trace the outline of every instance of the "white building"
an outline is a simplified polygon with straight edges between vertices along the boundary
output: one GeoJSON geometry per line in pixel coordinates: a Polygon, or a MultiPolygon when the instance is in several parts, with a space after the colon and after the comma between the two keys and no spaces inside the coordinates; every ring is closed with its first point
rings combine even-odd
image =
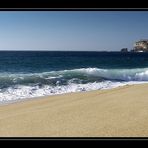
{"type": "Polygon", "coordinates": [[[143,52],[148,51],[148,40],[141,40],[134,43],[134,51],[140,52],[141,50],[141,52],[145,51],[143,52]]]}

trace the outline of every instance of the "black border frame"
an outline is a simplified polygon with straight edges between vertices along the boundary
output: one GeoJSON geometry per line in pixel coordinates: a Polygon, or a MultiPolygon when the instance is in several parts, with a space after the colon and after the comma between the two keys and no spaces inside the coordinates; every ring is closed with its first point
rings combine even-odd
{"type": "MultiPolygon", "coordinates": [[[[77,144],[81,144],[92,147],[92,144],[96,144],[108,146],[114,144],[114,146],[126,146],[130,144],[132,145],[135,143],[137,147],[139,145],[140,147],[142,143],[147,144],[148,140],[148,137],[0,137],[0,143],[4,144],[5,146],[8,144],[14,144],[14,143],[19,145],[19,147],[23,145],[23,144],[27,144],[29,146],[33,141],[35,145],[40,146],[46,146],[46,144],[54,144],[54,146],[64,144],[65,146],[76,146],[77,144]],[[9,141],[10,143],[7,142],[9,141]],[[69,144],[70,141],[70,145],[69,144]]],[[[0,6],[0,11],[148,11],[148,8],[140,8],[136,7],[134,8],[130,7],[126,8],[126,3],[124,0],[124,4],[119,0],[120,1],[116,4],[120,7],[115,8],[113,7],[114,8],[107,7],[103,5],[104,8],[101,8],[97,7],[96,3],[88,3],[82,4],[78,3],[78,5],[68,3],[69,6],[66,8],[64,4],[57,6],[57,2],[51,4],[41,3],[35,3],[31,1],[31,5],[25,4],[20,2],[20,3],[16,5],[16,4],[13,0],[13,3],[5,4],[0,6]],[[2,9],[1,6],[5,6],[2,9]],[[120,6],[118,5],[120,2],[120,6]]],[[[112,2],[115,3],[117,2],[112,2]]]]}

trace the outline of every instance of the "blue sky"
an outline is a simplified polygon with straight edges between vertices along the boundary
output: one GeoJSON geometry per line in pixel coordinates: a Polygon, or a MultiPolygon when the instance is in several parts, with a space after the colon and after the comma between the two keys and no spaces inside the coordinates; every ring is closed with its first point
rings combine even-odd
{"type": "Polygon", "coordinates": [[[112,51],[110,50],[118,51],[122,48],[126,47],[130,50],[133,46],[133,43],[138,40],[143,39],[148,39],[148,11],[111,11],[23,11],[0,11],[0,50],[69,50],[93,50],[98,51],[103,50],[112,51]]]}

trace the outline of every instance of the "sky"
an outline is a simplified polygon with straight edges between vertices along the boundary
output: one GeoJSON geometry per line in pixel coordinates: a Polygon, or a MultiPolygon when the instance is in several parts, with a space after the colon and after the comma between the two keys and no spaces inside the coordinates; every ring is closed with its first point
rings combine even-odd
{"type": "Polygon", "coordinates": [[[49,50],[86,51],[118,51],[122,48],[127,48],[131,50],[135,41],[142,39],[148,39],[148,11],[0,11],[0,50],[49,50]]]}

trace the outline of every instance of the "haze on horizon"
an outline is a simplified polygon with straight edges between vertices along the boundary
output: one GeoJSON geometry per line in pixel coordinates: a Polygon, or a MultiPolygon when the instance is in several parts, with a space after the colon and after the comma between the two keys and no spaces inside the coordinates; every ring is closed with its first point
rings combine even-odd
{"type": "Polygon", "coordinates": [[[142,39],[148,39],[148,31],[146,28],[148,25],[148,11],[7,11],[0,11],[0,50],[58,50],[91,51],[118,51],[122,48],[126,48],[131,49],[135,41],[142,39]]]}

